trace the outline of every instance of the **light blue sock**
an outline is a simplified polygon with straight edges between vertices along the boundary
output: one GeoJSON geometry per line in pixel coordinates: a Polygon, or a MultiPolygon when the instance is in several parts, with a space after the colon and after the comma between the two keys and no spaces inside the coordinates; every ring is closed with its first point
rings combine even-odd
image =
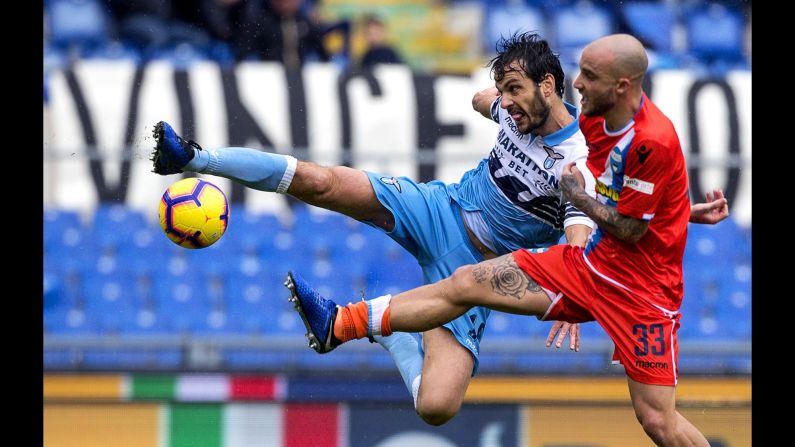
{"type": "Polygon", "coordinates": [[[293,178],[298,161],[292,156],[263,152],[255,149],[239,147],[226,147],[212,150],[196,150],[194,158],[182,170],[215,175],[227,178],[257,190],[281,193],[285,193],[293,178]]]}
{"type": "Polygon", "coordinates": [[[374,336],[377,342],[387,349],[397,366],[404,383],[411,394],[416,408],[418,391],[424,360],[424,355],[419,341],[412,334],[401,332],[395,332],[388,337],[378,336],[374,336]]]}

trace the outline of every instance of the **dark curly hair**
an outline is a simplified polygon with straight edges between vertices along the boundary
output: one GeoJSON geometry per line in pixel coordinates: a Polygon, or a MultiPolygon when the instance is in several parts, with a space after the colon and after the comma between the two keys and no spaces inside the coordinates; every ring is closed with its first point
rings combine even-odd
{"type": "Polygon", "coordinates": [[[507,38],[501,37],[496,45],[497,55],[486,65],[491,67],[491,72],[496,81],[500,81],[504,76],[506,72],[514,70],[509,66],[513,61],[518,61],[528,78],[538,83],[542,81],[547,73],[554,76],[556,87],[556,92],[562,99],[564,91],[564,74],[560,62],[558,54],[553,53],[547,41],[542,39],[537,33],[526,32],[524,33],[515,33],[507,38]]]}

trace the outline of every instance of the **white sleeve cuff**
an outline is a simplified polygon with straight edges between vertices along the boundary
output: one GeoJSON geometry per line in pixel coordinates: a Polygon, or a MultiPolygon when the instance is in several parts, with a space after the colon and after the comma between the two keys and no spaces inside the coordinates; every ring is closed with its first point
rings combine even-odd
{"type": "Polygon", "coordinates": [[[585,225],[592,229],[596,228],[595,227],[595,223],[589,218],[584,216],[578,216],[574,217],[571,217],[564,220],[564,229],[572,225],[579,224],[585,225]]]}
{"type": "Polygon", "coordinates": [[[297,165],[297,159],[292,156],[286,155],[287,163],[287,167],[281,180],[276,190],[277,193],[286,193],[291,183],[296,171],[297,165]]]}

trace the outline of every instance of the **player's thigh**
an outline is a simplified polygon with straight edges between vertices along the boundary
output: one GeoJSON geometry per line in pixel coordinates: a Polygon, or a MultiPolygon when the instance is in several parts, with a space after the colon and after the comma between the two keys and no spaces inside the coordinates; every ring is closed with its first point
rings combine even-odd
{"type": "Polygon", "coordinates": [[[453,334],[446,328],[440,327],[423,333],[424,362],[418,400],[418,406],[427,408],[431,407],[438,410],[444,410],[454,413],[459,409],[470,381],[474,365],[472,354],[458,342],[453,334]]]}
{"type": "Polygon", "coordinates": [[[289,194],[307,203],[345,214],[355,219],[374,222],[381,226],[385,225],[390,226],[393,219],[391,214],[378,199],[367,175],[364,171],[343,166],[327,167],[321,166],[311,162],[299,161],[294,177],[288,190],[289,194]]]}
{"type": "Polygon", "coordinates": [[[641,423],[649,423],[650,419],[666,420],[675,417],[675,386],[655,385],[638,382],[627,376],[628,385],[633,407],[638,418],[641,423]]]}
{"type": "Polygon", "coordinates": [[[541,316],[545,314],[552,300],[535,279],[518,265],[512,254],[508,254],[476,264],[461,267],[456,270],[450,279],[454,289],[449,296],[459,304],[466,306],[483,306],[494,310],[516,314],[541,316]]]}

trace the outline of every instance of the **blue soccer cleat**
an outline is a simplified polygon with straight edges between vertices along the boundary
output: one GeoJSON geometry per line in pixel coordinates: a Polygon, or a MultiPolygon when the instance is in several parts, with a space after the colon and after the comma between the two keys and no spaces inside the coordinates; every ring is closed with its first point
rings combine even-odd
{"type": "Polygon", "coordinates": [[[329,352],[342,343],[333,336],[333,325],[339,308],[336,303],[321,296],[299,275],[289,272],[284,284],[291,292],[290,300],[293,304],[307,330],[306,336],[309,342],[309,347],[322,354],[329,352]]]}
{"type": "Polygon", "coordinates": [[[153,163],[154,172],[161,175],[166,175],[179,173],[183,172],[182,169],[195,155],[195,150],[202,150],[200,146],[195,142],[191,140],[183,140],[173,129],[168,123],[161,121],[155,125],[153,133],[156,144],[151,159],[153,163]]]}

